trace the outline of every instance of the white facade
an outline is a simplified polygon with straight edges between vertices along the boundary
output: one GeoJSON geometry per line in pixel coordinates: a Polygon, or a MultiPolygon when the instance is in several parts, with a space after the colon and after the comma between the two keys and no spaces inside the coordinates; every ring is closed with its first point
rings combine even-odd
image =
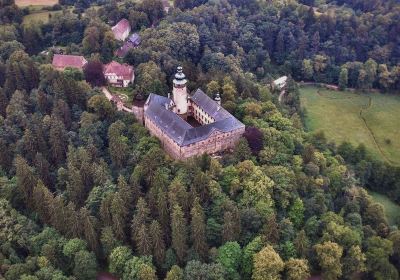
{"type": "Polygon", "coordinates": [[[175,112],[178,114],[187,114],[188,108],[188,95],[186,86],[185,86],[182,88],[178,88],[174,86],[173,91],[173,100],[175,104],[175,112]]]}
{"type": "Polygon", "coordinates": [[[183,73],[183,69],[179,65],[178,70],[177,74],[176,72],[175,78],[173,81],[173,101],[175,105],[174,110],[175,113],[181,115],[186,115],[188,111],[188,94],[186,85],[187,81],[185,76],[183,73]]]}
{"type": "Polygon", "coordinates": [[[114,73],[108,73],[104,75],[106,76],[105,77],[109,83],[115,86],[124,87],[128,87],[129,83],[133,83],[135,78],[134,74],[133,74],[131,79],[127,79],[114,73]]]}

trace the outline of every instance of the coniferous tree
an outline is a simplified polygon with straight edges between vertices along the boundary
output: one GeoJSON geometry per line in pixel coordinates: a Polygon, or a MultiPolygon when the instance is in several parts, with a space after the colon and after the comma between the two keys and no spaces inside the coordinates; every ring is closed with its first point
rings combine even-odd
{"type": "Polygon", "coordinates": [[[85,193],[84,186],[82,180],[81,175],[79,170],[73,166],[70,166],[68,170],[68,181],[66,189],[66,191],[70,200],[74,203],[79,206],[82,206],[84,202],[85,198],[85,193]]]}
{"type": "Polygon", "coordinates": [[[66,223],[68,225],[67,232],[67,236],[76,238],[82,236],[82,230],[80,216],[80,212],[76,211],[76,207],[74,203],[70,202],[67,205],[65,210],[67,218],[66,223]]]}
{"type": "Polygon", "coordinates": [[[161,229],[161,227],[158,221],[154,220],[153,220],[150,226],[150,233],[152,244],[152,255],[153,255],[158,266],[160,266],[163,264],[165,257],[165,242],[163,237],[163,233],[161,229]]]}
{"type": "Polygon", "coordinates": [[[53,185],[52,178],[50,172],[50,165],[49,163],[43,155],[42,153],[36,153],[34,161],[34,165],[36,170],[37,171],[40,178],[46,186],[50,186],[49,187],[53,185]]]}
{"type": "Polygon", "coordinates": [[[150,235],[148,230],[149,230],[148,226],[144,223],[145,224],[141,224],[137,233],[136,241],[136,245],[137,251],[141,256],[148,256],[152,255],[152,244],[151,235],[150,235]]]}
{"type": "Polygon", "coordinates": [[[120,168],[124,165],[127,158],[128,152],[127,138],[123,134],[125,129],[125,125],[122,121],[118,121],[112,124],[111,124],[108,130],[109,149],[109,153],[112,160],[115,165],[120,168]]]}
{"type": "Polygon", "coordinates": [[[64,124],[56,117],[52,117],[51,120],[51,124],[49,134],[50,140],[49,138],[51,154],[54,162],[54,163],[58,164],[62,163],[65,159],[65,157],[67,149],[67,135],[64,124]]]}
{"type": "Polygon", "coordinates": [[[0,116],[6,117],[6,110],[8,103],[8,99],[4,90],[0,87],[0,116]]]}
{"type": "Polygon", "coordinates": [[[125,226],[127,221],[128,221],[128,212],[129,214],[127,207],[121,194],[119,192],[114,195],[111,205],[112,225],[112,227],[116,236],[119,240],[124,241],[126,240],[125,226]]]}
{"type": "Polygon", "coordinates": [[[114,196],[114,194],[110,193],[101,201],[100,210],[99,210],[101,222],[103,226],[112,226],[112,218],[111,207],[114,196]]]}
{"type": "Polygon", "coordinates": [[[165,234],[166,241],[168,242],[170,239],[170,217],[168,207],[168,202],[166,192],[160,188],[157,197],[157,205],[158,219],[160,223],[162,230],[165,234]]]}
{"type": "Polygon", "coordinates": [[[208,247],[206,237],[206,232],[205,215],[203,209],[200,204],[198,198],[196,198],[193,206],[191,212],[191,222],[190,226],[191,232],[191,240],[195,251],[202,259],[204,261],[206,260],[208,252],[208,247]]]}
{"type": "Polygon", "coordinates": [[[134,204],[135,199],[135,195],[132,190],[132,187],[128,185],[125,179],[121,174],[118,178],[118,192],[120,196],[120,197],[123,201],[123,204],[126,208],[128,212],[127,215],[128,215],[130,211],[131,211],[134,204]]]}
{"type": "Polygon", "coordinates": [[[178,205],[174,205],[171,215],[172,240],[172,248],[175,250],[177,257],[179,263],[183,263],[185,260],[187,252],[187,227],[186,220],[183,213],[182,208],[178,205]]]}
{"type": "Polygon", "coordinates": [[[36,186],[37,180],[32,168],[30,167],[25,159],[20,156],[16,157],[14,165],[15,165],[16,175],[17,180],[18,194],[22,199],[26,206],[32,206],[31,198],[34,187],[36,186]]]}
{"type": "Polygon", "coordinates": [[[83,235],[85,239],[88,243],[89,247],[94,251],[98,250],[98,235],[96,230],[97,226],[97,221],[95,217],[91,216],[87,208],[84,207],[80,209],[80,217],[83,229],[83,235]]]}
{"type": "Polygon", "coordinates": [[[50,218],[48,208],[45,202],[46,200],[46,196],[52,196],[49,191],[45,186],[42,181],[39,180],[37,184],[34,187],[32,195],[33,207],[34,211],[38,213],[40,218],[44,223],[48,223],[50,222],[50,218]]]}
{"type": "Polygon", "coordinates": [[[138,245],[139,239],[139,232],[142,225],[148,223],[150,219],[150,211],[144,198],[139,198],[139,199],[136,206],[136,210],[131,223],[131,237],[134,244],[138,245]]]}

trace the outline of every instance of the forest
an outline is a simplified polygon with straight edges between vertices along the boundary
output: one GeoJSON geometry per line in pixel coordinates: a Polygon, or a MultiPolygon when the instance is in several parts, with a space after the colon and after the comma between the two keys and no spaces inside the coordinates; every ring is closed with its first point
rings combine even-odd
{"type": "Polygon", "coordinates": [[[18,7],[13,0],[0,0],[0,277],[9,280],[95,280],[98,272],[106,271],[123,280],[168,280],[309,279],[399,279],[400,259],[400,232],[397,225],[389,225],[382,205],[373,201],[366,188],[387,195],[395,202],[400,203],[400,168],[373,158],[365,147],[344,143],[336,145],[322,133],[309,133],[304,128],[297,81],[338,84],[342,88],[373,89],[385,94],[398,94],[400,86],[400,4],[394,0],[365,0],[337,1],[175,0],[173,9],[166,13],[160,0],[122,1],[61,0],[53,9],[63,11],[63,16],[50,18],[48,23],[22,24],[23,17],[30,11],[18,7]],[[51,66],[52,56],[60,49],[69,54],[84,55],[93,66],[116,59],[113,52],[121,45],[112,37],[111,26],[125,17],[142,39],[140,47],[130,50],[122,61],[134,66],[136,79],[130,90],[138,97],[145,97],[152,92],[166,96],[177,65],[182,65],[191,89],[202,88],[207,94],[220,93],[223,106],[246,125],[246,133],[234,150],[218,158],[205,155],[185,161],[175,161],[165,154],[159,142],[130,114],[118,111],[106,98],[97,85],[103,83],[98,76],[69,69],[58,71],[51,66]],[[279,103],[276,92],[267,85],[282,74],[290,76],[284,101],[279,103]]]}

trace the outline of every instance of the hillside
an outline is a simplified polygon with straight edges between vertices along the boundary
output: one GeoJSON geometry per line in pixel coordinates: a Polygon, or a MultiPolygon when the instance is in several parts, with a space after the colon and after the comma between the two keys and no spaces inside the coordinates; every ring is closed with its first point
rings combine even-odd
{"type": "Polygon", "coordinates": [[[364,0],[339,1],[175,0],[173,4],[167,1],[60,0],[58,4],[50,7],[36,6],[22,7],[20,1],[2,0],[0,8],[0,280],[91,280],[109,275],[122,280],[164,280],[367,279],[399,279],[400,261],[400,231],[395,213],[400,199],[400,168],[392,162],[398,162],[400,65],[400,5],[398,1],[364,0]],[[295,81],[335,84],[342,89],[351,87],[362,93],[374,89],[375,94],[302,90],[295,81]],[[283,84],[272,85],[280,77],[283,84]]]}

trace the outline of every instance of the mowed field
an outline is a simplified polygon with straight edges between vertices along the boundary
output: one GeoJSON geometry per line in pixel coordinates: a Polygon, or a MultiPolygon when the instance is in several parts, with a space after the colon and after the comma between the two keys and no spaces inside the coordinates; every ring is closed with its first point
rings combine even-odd
{"type": "Polygon", "coordinates": [[[300,88],[300,92],[301,106],[306,109],[307,113],[306,120],[306,127],[311,131],[324,131],[327,138],[334,141],[338,144],[344,141],[348,141],[356,145],[364,143],[370,152],[377,157],[390,163],[396,165],[400,165],[400,96],[376,93],[355,93],[347,91],[339,92],[310,86],[300,88]]]}
{"type": "Polygon", "coordinates": [[[50,6],[54,5],[58,3],[58,0],[15,0],[16,5],[20,7],[33,6],[50,6]]]}
{"type": "Polygon", "coordinates": [[[62,13],[62,11],[40,11],[42,12],[37,12],[29,14],[23,17],[23,24],[32,24],[33,22],[37,22],[48,23],[50,19],[49,15],[54,16],[63,14],[62,13]]]}

